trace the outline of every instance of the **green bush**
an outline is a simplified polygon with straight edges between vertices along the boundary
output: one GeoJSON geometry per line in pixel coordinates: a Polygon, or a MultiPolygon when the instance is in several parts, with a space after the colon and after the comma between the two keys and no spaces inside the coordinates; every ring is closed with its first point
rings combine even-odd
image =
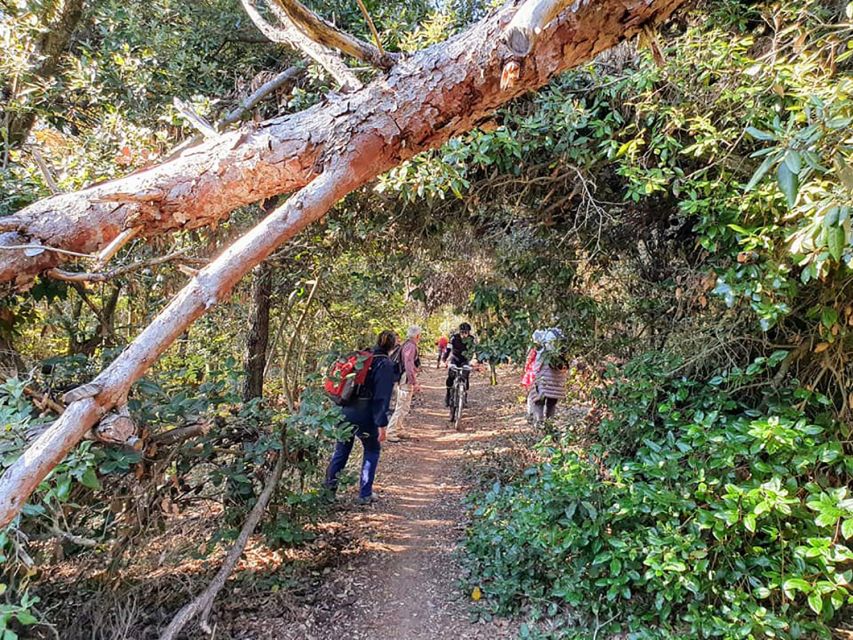
{"type": "Polygon", "coordinates": [[[792,407],[798,393],[778,393],[748,406],[729,392],[781,360],[779,354],[705,382],[667,375],[667,364],[658,357],[640,358],[627,366],[604,392],[612,416],[601,423],[601,443],[584,455],[575,450],[567,439],[549,448],[547,461],[529,470],[523,481],[506,487],[499,483],[475,500],[475,519],[467,540],[475,577],[497,613],[509,613],[528,606],[535,612],[569,612],[579,623],[556,637],[592,637],[597,622],[600,632],[629,632],[631,638],[829,638],[832,618],[852,600],[850,586],[852,554],[846,541],[853,537],[853,498],[848,489],[853,460],[830,424],[792,407]]]}

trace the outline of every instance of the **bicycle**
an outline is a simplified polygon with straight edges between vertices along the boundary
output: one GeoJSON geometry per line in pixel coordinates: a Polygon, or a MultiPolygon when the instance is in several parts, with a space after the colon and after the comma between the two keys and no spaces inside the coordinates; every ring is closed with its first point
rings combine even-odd
{"type": "Polygon", "coordinates": [[[450,414],[450,422],[454,424],[454,429],[458,431],[461,420],[462,410],[467,404],[467,379],[469,378],[472,367],[468,365],[459,366],[450,364],[449,369],[454,375],[454,380],[451,389],[449,408],[450,414]]]}

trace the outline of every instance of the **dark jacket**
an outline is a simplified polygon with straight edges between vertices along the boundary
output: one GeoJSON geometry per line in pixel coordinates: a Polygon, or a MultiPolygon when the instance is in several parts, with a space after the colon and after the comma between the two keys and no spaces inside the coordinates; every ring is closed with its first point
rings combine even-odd
{"type": "Polygon", "coordinates": [[[378,349],[373,349],[374,356],[364,389],[363,394],[352,403],[342,408],[343,414],[347,421],[368,432],[372,432],[381,427],[386,427],[388,422],[388,413],[393,387],[395,380],[394,367],[389,357],[383,352],[378,349]]]}
{"type": "Polygon", "coordinates": [[[474,350],[476,343],[474,336],[469,334],[468,338],[464,338],[458,333],[454,333],[450,338],[447,348],[446,360],[448,355],[450,363],[458,366],[462,366],[469,363],[469,359],[474,355],[474,350]]]}

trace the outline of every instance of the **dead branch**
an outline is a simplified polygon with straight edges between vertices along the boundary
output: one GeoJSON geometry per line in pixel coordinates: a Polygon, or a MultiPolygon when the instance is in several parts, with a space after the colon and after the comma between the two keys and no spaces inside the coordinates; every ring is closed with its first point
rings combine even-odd
{"type": "Polygon", "coordinates": [[[299,29],[314,41],[326,46],[336,49],[354,58],[382,69],[390,69],[401,56],[383,51],[373,45],[358,39],[340,30],[334,25],[319,17],[297,0],[272,0],[281,8],[299,29]]]}
{"type": "Polygon", "coordinates": [[[218,132],[209,121],[197,113],[189,104],[184,102],[177,97],[173,97],[173,105],[176,109],[190,125],[202,134],[206,138],[217,138],[218,132]]]}
{"type": "Polygon", "coordinates": [[[208,618],[215,598],[224,585],[243,553],[250,537],[259,523],[268,504],[283,474],[286,456],[281,451],[277,457],[275,465],[267,480],[262,492],[249,514],[234,545],[229,551],[219,570],[204,592],[182,608],[175,616],[160,637],[160,640],[173,640],[186,624],[201,612],[202,617],[200,626],[204,632],[210,634],[211,630],[208,625],[208,618]]]}
{"type": "Polygon", "coordinates": [[[25,395],[31,397],[38,408],[42,410],[49,409],[58,415],[62,414],[65,409],[65,406],[54,400],[47,394],[40,393],[32,389],[28,386],[25,386],[23,390],[25,395]]]}
{"type": "Polygon", "coordinates": [[[97,256],[87,253],[83,253],[33,242],[28,244],[18,244],[0,245],[0,250],[5,251],[22,251],[29,256],[35,256],[45,252],[52,252],[73,257],[92,259],[97,259],[97,256]]]}
{"type": "Polygon", "coordinates": [[[91,548],[98,546],[99,542],[96,540],[77,535],[67,531],[65,531],[56,525],[52,525],[50,530],[53,535],[61,539],[80,546],[91,548]]]}
{"type": "Polygon", "coordinates": [[[363,1],[364,0],[357,0],[358,5],[376,43],[376,46],[380,53],[384,55],[385,53],[381,43],[381,40],[374,23],[363,1]]]}
{"type": "Polygon", "coordinates": [[[244,10],[258,29],[272,41],[285,44],[304,53],[327,71],[340,85],[342,90],[346,92],[356,91],[362,88],[362,84],[334,51],[323,45],[314,41],[299,30],[285,14],[278,16],[281,26],[275,26],[266,21],[259,13],[250,0],[241,0],[244,10]]]}
{"type": "Polygon", "coordinates": [[[33,148],[32,151],[32,155],[35,162],[43,176],[52,194],[57,194],[61,192],[49,166],[37,149],[33,148]]]}
{"type": "Polygon", "coordinates": [[[71,282],[106,282],[135,271],[173,261],[178,261],[187,256],[188,248],[157,257],[140,261],[104,272],[70,272],[56,268],[46,272],[49,276],[55,279],[71,282]]]}
{"type": "Polygon", "coordinates": [[[119,250],[134,238],[141,230],[140,225],[132,228],[124,230],[115,237],[98,255],[96,265],[96,269],[102,269],[115,255],[119,250]]]}
{"type": "Polygon", "coordinates": [[[208,433],[213,423],[205,421],[171,429],[162,433],[157,434],[151,438],[152,442],[158,445],[170,445],[178,443],[194,437],[208,433]]]}
{"type": "MultiPolygon", "coordinates": [[[[507,45],[516,56],[524,57],[529,54],[536,39],[546,26],[565,8],[571,3],[567,0],[526,0],[520,7],[504,31],[504,39],[507,45]]],[[[573,6],[573,12],[589,2],[590,0],[577,0],[573,6]]]]}
{"type": "Polygon", "coordinates": [[[217,129],[221,131],[228,125],[238,121],[261,100],[269,94],[287,84],[295,81],[302,72],[302,68],[298,66],[292,66],[278,74],[244,99],[239,106],[228,113],[217,125],[217,129]]]}

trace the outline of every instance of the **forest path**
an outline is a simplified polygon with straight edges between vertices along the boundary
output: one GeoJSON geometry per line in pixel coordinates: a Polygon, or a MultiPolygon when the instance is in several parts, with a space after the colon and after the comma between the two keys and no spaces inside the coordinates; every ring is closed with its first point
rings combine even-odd
{"type": "MultiPolygon", "coordinates": [[[[339,499],[342,505],[337,515],[343,526],[362,542],[350,558],[328,572],[304,619],[289,628],[286,637],[313,639],[430,640],[446,638],[456,640],[515,638],[514,626],[503,620],[473,623],[470,614],[470,597],[462,583],[464,573],[457,554],[466,523],[463,459],[468,453],[487,450],[502,430],[517,429],[524,424],[522,407],[513,402],[518,393],[517,373],[501,373],[498,387],[489,386],[487,371],[473,374],[469,402],[459,433],[450,428],[444,402],[445,369],[437,370],[433,361],[424,370],[421,377],[423,393],[417,396],[403,433],[408,437],[399,443],[384,443],[375,486],[381,500],[368,507],[355,506],[355,487],[351,487],[339,499]]],[[[361,449],[357,444],[347,469],[356,474],[361,461],[361,449]]]]}

